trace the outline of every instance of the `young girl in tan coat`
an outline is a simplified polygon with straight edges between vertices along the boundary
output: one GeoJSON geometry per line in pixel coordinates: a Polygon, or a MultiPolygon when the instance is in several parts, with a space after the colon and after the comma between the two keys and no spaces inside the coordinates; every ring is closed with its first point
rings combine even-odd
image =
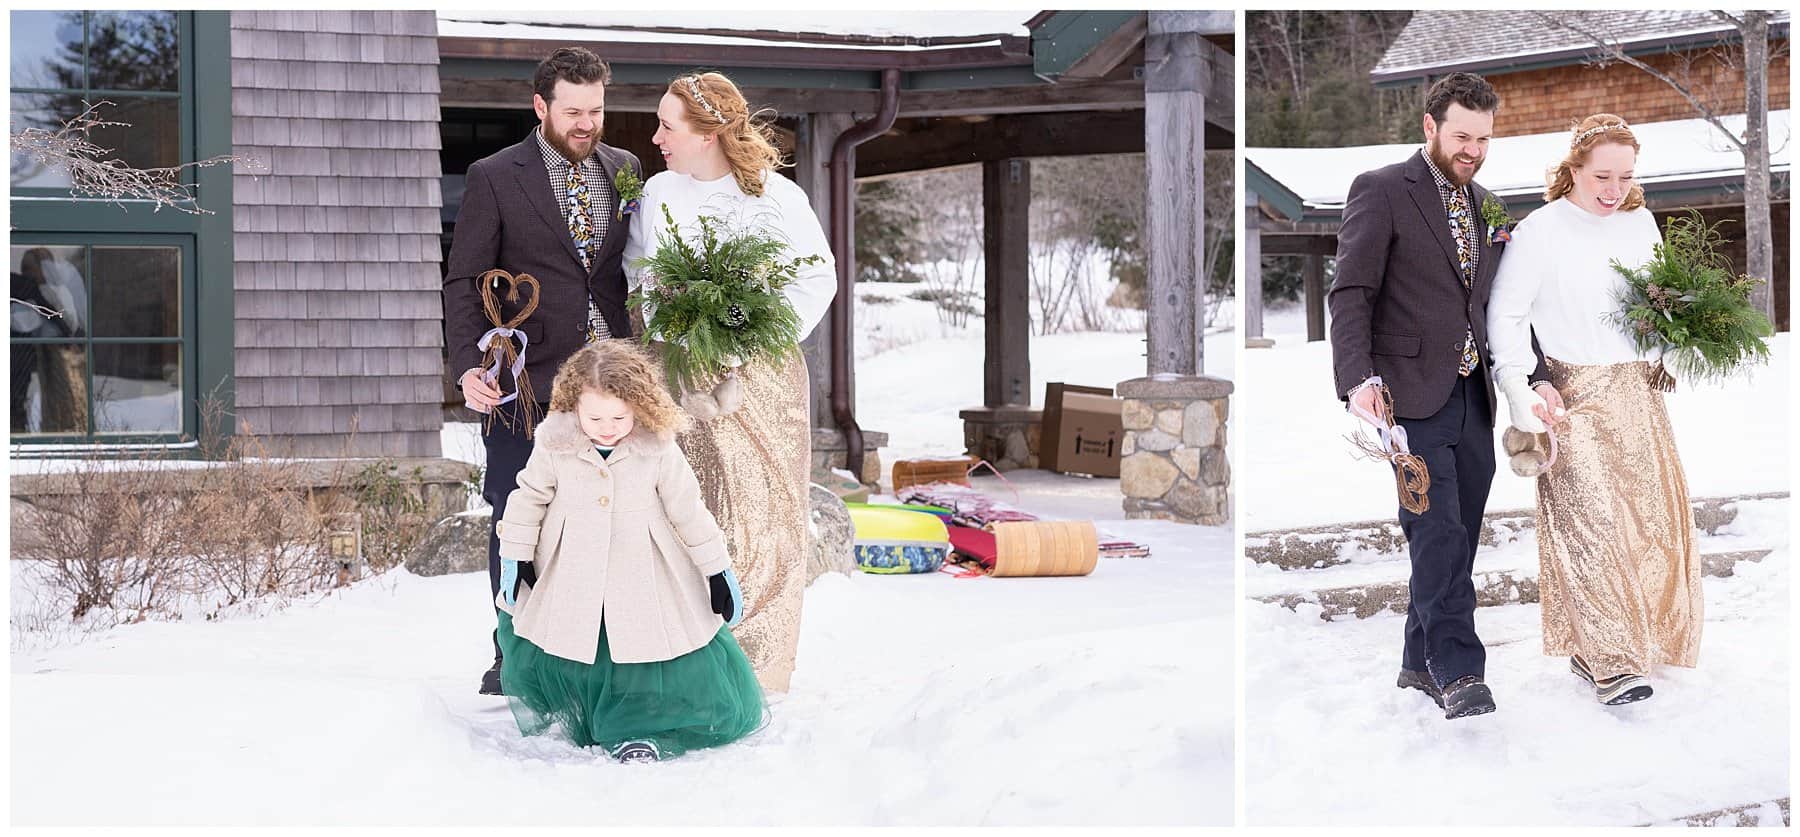
{"type": "Polygon", "coordinates": [[[743,610],[721,530],[701,498],[697,477],[672,438],[688,421],[664,387],[659,365],[629,340],[603,340],[578,351],[560,369],[553,386],[550,411],[537,429],[535,446],[498,527],[502,563],[499,639],[503,652],[502,684],[522,733],[533,736],[556,724],[579,746],[600,746],[622,762],[651,761],[737,740],[758,728],[764,717],[764,697],[749,663],[728,629],[743,610]],[[535,563],[536,585],[517,583],[517,563],[535,563]]]}

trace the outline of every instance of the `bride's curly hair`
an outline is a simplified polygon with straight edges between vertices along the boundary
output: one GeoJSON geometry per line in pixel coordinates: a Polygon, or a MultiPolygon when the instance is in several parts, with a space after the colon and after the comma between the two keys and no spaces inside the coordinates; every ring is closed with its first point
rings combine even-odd
{"type": "MultiPolygon", "coordinates": [[[[1600,113],[1579,121],[1572,129],[1574,138],[1566,157],[1548,170],[1547,176],[1546,203],[1570,194],[1573,188],[1573,170],[1586,165],[1594,148],[1607,143],[1630,146],[1635,152],[1640,150],[1639,143],[1623,118],[1614,114],[1600,113]]],[[[1620,212],[1635,210],[1645,205],[1643,188],[1635,181],[1619,207],[1620,212]]]]}
{"type": "Polygon", "coordinates": [[[774,110],[767,108],[752,112],[739,88],[726,76],[715,71],[680,75],[670,82],[667,92],[682,101],[685,119],[695,133],[716,136],[740,191],[752,196],[760,196],[765,192],[764,171],[789,165],[775,141],[774,110]]]}
{"type": "Polygon", "coordinates": [[[617,397],[631,408],[637,425],[667,441],[688,428],[690,419],[672,398],[665,383],[661,363],[631,339],[605,339],[586,346],[571,356],[557,372],[552,388],[550,410],[573,412],[578,409],[579,399],[585,391],[617,397]]]}

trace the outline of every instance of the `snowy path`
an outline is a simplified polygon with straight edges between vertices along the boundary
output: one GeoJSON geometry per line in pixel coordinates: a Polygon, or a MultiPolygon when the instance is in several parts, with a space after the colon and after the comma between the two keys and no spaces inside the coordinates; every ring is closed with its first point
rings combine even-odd
{"type": "MultiPolygon", "coordinates": [[[[737,745],[649,767],[618,765],[549,739],[521,739],[502,701],[473,694],[489,653],[482,574],[421,578],[400,571],[267,617],[135,625],[44,650],[13,650],[11,820],[15,825],[384,824],[435,825],[565,824],[1230,824],[1232,815],[1232,587],[1230,530],[1153,522],[1108,522],[1108,528],[1153,544],[1152,559],[1106,559],[1090,578],[957,580],[948,575],[823,577],[808,590],[798,671],[791,692],[774,705],[772,726],[737,745]],[[526,809],[497,802],[530,799],[526,809]]],[[[1107,512],[1080,498],[1081,485],[1063,509],[1107,512]]],[[[1027,499],[1058,493],[1042,484],[1027,486],[1027,499]]]]}
{"type": "Polygon", "coordinates": [[[1421,693],[1394,688],[1404,619],[1396,614],[1323,623],[1314,604],[1293,613],[1275,605],[1249,602],[1246,620],[1246,812],[1257,825],[1502,825],[1643,824],[1789,796],[1789,554],[1784,514],[1764,520],[1758,541],[1777,550],[1760,563],[1739,563],[1734,578],[1705,578],[1706,622],[1699,669],[1662,668],[1653,675],[1657,694],[1647,702],[1614,708],[1596,704],[1590,688],[1568,672],[1565,659],[1542,656],[1538,605],[1480,608],[1476,623],[1488,650],[1487,680],[1496,692],[1497,714],[1450,722],[1421,693]]]}

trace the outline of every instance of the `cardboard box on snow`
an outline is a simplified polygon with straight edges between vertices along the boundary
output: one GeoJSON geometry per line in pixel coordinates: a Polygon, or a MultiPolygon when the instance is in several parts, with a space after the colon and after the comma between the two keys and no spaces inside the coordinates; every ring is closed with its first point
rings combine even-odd
{"type": "Polygon", "coordinates": [[[1117,478],[1120,474],[1121,448],[1124,436],[1122,421],[1123,400],[1112,396],[1112,389],[1059,383],[1047,383],[1043,411],[1041,466],[1051,471],[1117,478]]]}

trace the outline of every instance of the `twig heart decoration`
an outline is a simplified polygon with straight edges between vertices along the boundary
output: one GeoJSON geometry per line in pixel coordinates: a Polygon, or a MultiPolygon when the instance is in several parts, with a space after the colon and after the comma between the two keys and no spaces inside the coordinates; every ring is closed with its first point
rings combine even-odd
{"type": "MultiPolygon", "coordinates": [[[[531,439],[539,416],[538,405],[525,368],[529,337],[520,328],[538,308],[542,288],[534,276],[522,273],[515,276],[502,269],[492,269],[476,278],[481,291],[484,312],[493,327],[480,338],[477,345],[483,352],[482,379],[496,387],[501,370],[510,370],[515,382],[514,391],[502,397],[496,406],[517,399],[520,403],[517,413],[527,439],[531,439]],[[519,306],[517,314],[507,319],[503,315],[500,290],[504,282],[506,304],[519,306]],[[529,287],[529,298],[520,306],[520,290],[529,287]],[[519,340],[516,350],[511,338],[519,340]]],[[[497,416],[502,422],[511,422],[508,417],[495,410],[488,413],[488,430],[497,416]]]]}

